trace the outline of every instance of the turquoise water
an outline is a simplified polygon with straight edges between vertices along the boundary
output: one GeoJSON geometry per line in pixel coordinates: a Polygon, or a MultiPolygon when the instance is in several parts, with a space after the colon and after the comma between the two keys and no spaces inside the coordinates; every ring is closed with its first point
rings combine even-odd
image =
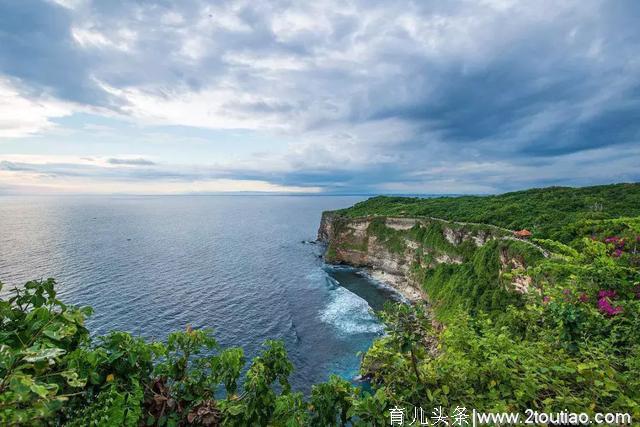
{"type": "Polygon", "coordinates": [[[43,197],[0,197],[0,279],[8,288],[35,278],[55,277],[59,283],[59,293],[63,300],[76,304],[93,306],[96,312],[89,320],[89,328],[99,335],[115,328],[146,337],[164,339],[169,331],[184,329],[188,323],[195,327],[212,327],[222,345],[242,346],[249,357],[255,355],[266,338],[283,339],[296,369],[291,379],[295,389],[307,391],[310,384],[325,380],[332,372],[351,379],[357,375],[359,360],[356,353],[367,349],[373,339],[382,333],[382,326],[372,311],[394,296],[389,290],[375,285],[357,270],[325,266],[321,260],[322,246],[308,242],[315,240],[322,210],[351,206],[363,197],[251,196],[181,196],[43,197]]]}

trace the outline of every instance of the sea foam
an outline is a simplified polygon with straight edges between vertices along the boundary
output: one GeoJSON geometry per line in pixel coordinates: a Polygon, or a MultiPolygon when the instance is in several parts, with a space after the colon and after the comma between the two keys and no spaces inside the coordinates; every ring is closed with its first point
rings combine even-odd
{"type": "Polygon", "coordinates": [[[346,289],[340,286],[337,281],[327,275],[326,278],[330,292],[329,301],[325,309],[321,311],[320,318],[323,322],[333,325],[342,335],[367,334],[378,334],[383,332],[384,328],[367,302],[363,299],[346,289]]]}

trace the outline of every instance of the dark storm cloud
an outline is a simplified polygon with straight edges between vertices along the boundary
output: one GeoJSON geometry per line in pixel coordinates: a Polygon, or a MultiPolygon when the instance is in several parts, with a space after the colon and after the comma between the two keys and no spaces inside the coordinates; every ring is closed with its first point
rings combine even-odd
{"type": "MultiPolygon", "coordinates": [[[[263,180],[283,185],[320,186],[330,191],[394,191],[442,188],[496,191],[531,185],[636,180],[640,129],[640,3],[632,0],[539,2],[500,0],[439,2],[327,1],[295,4],[283,1],[84,1],[50,2],[0,0],[0,73],[18,80],[34,93],[45,92],[64,100],[106,108],[135,117],[158,117],[170,124],[209,127],[212,116],[266,132],[283,132],[298,141],[289,152],[266,159],[249,159],[255,165],[223,165],[214,172],[175,173],[181,180],[214,177],[263,180]],[[204,96],[194,104],[194,114],[179,114],[182,108],[165,108],[165,103],[188,96],[204,96]],[[582,168],[603,163],[615,156],[618,169],[588,175],[582,168]],[[215,90],[222,89],[234,94],[228,100],[215,90]],[[202,108],[212,111],[196,119],[202,108]]],[[[146,159],[108,159],[109,164],[142,166],[135,171],[118,168],[103,173],[123,173],[132,180],[173,173],[146,159]]]]}
{"type": "Polygon", "coordinates": [[[34,0],[0,0],[0,73],[20,79],[29,84],[32,91],[36,92],[47,91],[60,98],[89,104],[106,103],[109,97],[90,80],[93,64],[92,58],[78,48],[71,35],[72,18],[68,10],[52,3],[34,0]]]}

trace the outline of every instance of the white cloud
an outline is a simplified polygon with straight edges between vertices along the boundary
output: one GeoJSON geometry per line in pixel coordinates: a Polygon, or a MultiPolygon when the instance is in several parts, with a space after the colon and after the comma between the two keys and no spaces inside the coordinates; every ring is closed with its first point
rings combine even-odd
{"type": "Polygon", "coordinates": [[[0,189],[4,192],[31,193],[93,193],[157,194],[255,192],[278,193],[316,193],[322,191],[321,187],[274,184],[265,180],[251,179],[220,178],[212,176],[211,167],[162,164],[158,165],[145,159],[129,155],[112,158],[101,157],[91,158],[68,155],[0,155],[0,189]],[[143,171],[140,175],[138,169],[143,171]]]}
{"type": "Polygon", "coordinates": [[[17,138],[29,136],[48,130],[56,126],[52,119],[68,116],[74,112],[74,105],[45,96],[35,97],[21,94],[17,87],[8,79],[0,77],[0,138],[17,138]]]}
{"type": "Polygon", "coordinates": [[[280,185],[258,180],[213,179],[207,180],[181,181],[133,181],[98,178],[89,178],[53,177],[35,173],[4,171],[0,170],[0,191],[23,194],[43,193],[102,194],[174,194],[197,193],[227,193],[250,192],[273,193],[319,193],[322,189],[318,187],[307,187],[280,185]]]}
{"type": "Polygon", "coordinates": [[[87,2],[87,0],[48,0],[53,3],[72,10],[77,8],[81,5],[87,2]]]}
{"type": "Polygon", "coordinates": [[[107,34],[95,30],[90,27],[83,28],[81,27],[75,27],[71,29],[71,33],[75,41],[83,48],[105,48],[118,50],[128,52],[132,50],[136,40],[136,34],[134,31],[124,28],[115,31],[111,31],[107,34]]]}
{"type": "Polygon", "coordinates": [[[233,107],[235,105],[254,105],[280,101],[249,93],[238,91],[231,87],[218,87],[208,88],[195,92],[183,87],[172,88],[159,93],[138,88],[119,89],[103,84],[104,88],[114,95],[120,97],[123,101],[122,111],[146,124],[165,125],[180,125],[216,129],[285,129],[290,125],[282,122],[280,115],[267,113],[257,114],[233,107]]]}

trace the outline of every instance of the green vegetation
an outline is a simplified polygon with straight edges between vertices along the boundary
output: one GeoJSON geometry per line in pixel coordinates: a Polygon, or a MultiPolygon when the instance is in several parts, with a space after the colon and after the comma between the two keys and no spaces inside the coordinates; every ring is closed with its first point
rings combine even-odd
{"type": "MultiPolygon", "coordinates": [[[[412,272],[429,297],[428,316],[422,305],[389,307],[385,316],[390,334],[374,343],[363,360],[362,371],[372,379],[374,387],[381,387],[406,407],[465,406],[487,411],[522,412],[528,408],[542,412],[629,412],[637,421],[640,412],[640,217],[625,217],[640,208],[636,202],[639,185],[623,185],[574,190],[562,189],[536,190],[486,198],[416,199],[375,198],[339,213],[343,215],[421,215],[476,222],[490,219],[491,224],[515,228],[526,227],[535,229],[533,243],[498,236],[479,247],[469,246],[464,239],[453,242],[445,237],[445,229],[457,226],[428,221],[408,231],[403,238],[421,243],[412,272]],[[561,213],[545,212],[543,206],[552,206],[568,194],[568,208],[561,213]],[[525,279],[529,290],[525,294],[515,293],[511,282],[517,278],[525,279]],[[609,200],[611,209],[588,209],[596,195],[602,206],[609,200]],[[438,253],[458,257],[456,262],[434,262],[438,253]],[[498,199],[509,207],[499,215],[495,204],[498,199]],[[619,189],[629,189],[630,194],[620,194],[619,189]]],[[[457,224],[458,230],[469,236],[471,224],[457,224]]]]}
{"type": "MultiPolygon", "coordinates": [[[[596,412],[621,411],[640,416],[640,287],[640,272],[611,257],[606,244],[585,239],[579,255],[572,257],[554,257],[542,260],[528,270],[534,277],[540,293],[533,292],[515,301],[516,295],[504,292],[492,293],[490,298],[477,298],[479,282],[472,279],[492,271],[469,271],[466,266],[445,266],[426,281],[427,290],[436,302],[436,317],[447,324],[442,332],[433,328],[429,318],[425,318],[408,327],[424,343],[418,356],[418,373],[414,372],[412,358],[393,335],[379,340],[368,352],[363,364],[377,384],[386,386],[389,394],[402,397],[406,405],[432,407],[437,405],[454,406],[462,404],[488,411],[523,411],[527,408],[554,413],[562,410],[596,412]],[[429,354],[429,343],[439,343],[431,348],[433,354],[429,354]]],[[[394,308],[409,314],[417,318],[409,308],[394,308]]],[[[497,278],[482,278],[495,286],[497,278]]]]}
{"type": "MultiPolygon", "coordinates": [[[[429,251],[462,259],[467,261],[471,259],[476,251],[477,247],[470,238],[460,239],[460,242],[452,242],[445,237],[445,228],[461,237],[464,236],[473,236],[486,231],[476,226],[466,225],[461,226],[454,223],[444,223],[440,221],[428,221],[425,226],[419,225],[414,226],[408,233],[408,238],[420,244],[422,248],[428,249],[429,251]]],[[[501,233],[506,235],[509,233],[501,233]]]]}
{"type": "Polygon", "coordinates": [[[329,244],[329,246],[328,246],[325,254],[325,258],[328,262],[332,262],[337,259],[337,253],[334,244],[329,244]]]}
{"type": "Polygon", "coordinates": [[[522,257],[524,265],[531,265],[542,256],[540,252],[533,250],[521,242],[506,240],[493,240],[476,250],[470,260],[461,264],[450,264],[444,263],[438,264],[424,273],[423,287],[427,294],[433,302],[433,307],[440,321],[444,321],[459,315],[461,309],[473,315],[483,312],[497,317],[507,306],[522,306],[524,302],[522,297],[513,291],[505,279],[509,279],[510,275],[501,277],[500,272],[502,268],[500,258],[502,252],[507,258],[522,257]]]}
{"type": "MultiPolygon", "coordinates": [[[[170,334],[166,342],[149,342],[120,331],[92,339],[83,324],[91,309],[71,307],[56,299],[54,280],[30,282],[0,301],[0,425],[82,425],[375,426],[389,425],[389,410],[395,407],[405,408],[410,419],[414,408],[432,409],[441,405],[449,413],[458,406],[486,411],[597,412],[628,412],[640,420],[640,219],[637,215],[639,185],[621,185],[574,190],[564,189],[535,190],[494,197],[421,200],[376,198],[341,212],[345,215],[393,215],[462,216],[463,222],[493,218],[492,225],[533,228],[535,244],[549,252],[547,256],[530,243],[505,237],[502,231],[479,247],[467,239],[446,238],[442,224],[432,220],[405,231],[386,227],[383,218],[375,219],[367,231],[394,253],[405,252],[407,240],[418,243],[417,258],[411,268],[429,297],[429,304],[390,304],[382,314],[388,333],[376,341],[363,357],[362,374],[371,381],[371,390],[366,392],[337,377],[313,386],[309,397],[292,391],[287,380],[293,369],[281,342],[266,341],[263,352],[247,365],[240,348],[221,348],[208,330],[188,330],[170,334]],[[528,199],[528,195],[548,209],[566,196],[568,209],[562,212],[546,210],[528,199]],[[511,282],[518,278],[528,278],[528,293],[515,293],[511,282]],[[511,200],[510,208],[498,215],[495,200],[511,200]],[[456,256],[456,262],[439,262],[436,258],[443,255],[456,256]]],[[[468,237],[485,232],[487,227],[458,224],[454,231],[468,237]]],[[[331,242],[328,255],[332,255],[348,241],[331,242]]]]}
{"type": "Polygon", "coordinates": [[[406,247],[402,232],[386,227],[384,218],[375,218],[370,224],[367,229],[367,235],[374,235],[379,243],[386,247],[391,253],[401,254],[405,251],[406,247]]]}
{"type": "Polygon", "coordinates": [[[456,221],[490,224],[515,230],[525,228],[531,230],[536,237],[553,239],[568,243],[573,236],[565,226],[583,220],[596,220],[614,218],[625,216],[635,217],[640,215],[640,183],[577,188],[555,187],[514,192],[493,196],[442,197],[429,199],[396,197],[375,197],[338,212],[348,217],[356,217],[373,215],[390,216],[426,216],[456,221]]]}
{"type": "Polygon", "coordinates": [[[55,280],[29,282],[0,302],[0,425],[136,426],[141,425],[272,426],[325,426],[350,421],[355,425],[383,425],[387,398],[385,393],[365,394],[341,378],[333,377],[326,383],[313,386],[310,398],[306,401],[301,394],[292,392],[287,379],[293,368],[281,342],[267,341],[261,354],[252,361],[245,375],[243,386],[237,385],[246,360],[240,348],[221,349],[209,331],[190,329],[170,334],[166,343],[145,341],[122,332],[115,332],[92,340],[83,324],[91,309],[67,306],[56,298],[55,280]]]}

